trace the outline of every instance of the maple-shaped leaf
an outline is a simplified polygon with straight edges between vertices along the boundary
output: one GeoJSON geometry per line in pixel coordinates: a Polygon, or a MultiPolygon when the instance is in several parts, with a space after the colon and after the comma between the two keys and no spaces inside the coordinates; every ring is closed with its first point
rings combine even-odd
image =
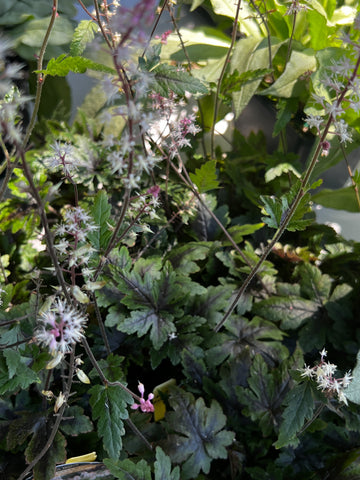
{"type": "Polygon", "coordinates": [[[171,470],[171,460],[163,451],[160,447],[156,447],[156,460],[154,466],[155,480],[180,480],[180,470],[178,466],[171,470]]]}
{"type": "Polygon", "coordinates": [[[7,394],[21,389],[27,389],[31,383],[40,383],[40,379],[32,369],[27,366],[28,360],[26,357],[21,356],[19,352],[14,350],[9,349],[4,351],[3,356],[0,356],[0,395],[7,393],[7,394]]]}
{"type": "Polygon", "coordinates": [[[169,402],[174,411],[167,414],[166,419],[169,427],[174,433],[169,435],[166,442],[164,448],[173,462],[178,464],[182,463],[181,470],[183,479],[196,478],[201,470],[207,475],[210,470],[211,460],[218,458],[227,458],[227,452],[226,447],[230,445],[234,438],[233,432],[223,430],[227,420],[219,404],[214,399],[211,403],[210,408],[207,408],[203,399],[199,398],[195,401],[193,395],[180,389],[173,387],[169,402]]]}
{"type": "Polygon", "coordinates": [[[269,435],[280,420],[281,409],[281,405],[290,386],[290,378],[288,374],[287,368],[276,368],[270,369],[261,355],[257,354],[254,358],[250,371],[250,375],[248,379],[248,387],[237,387],[238,399],[241,404],[246,405],[242,412],[251,418],[254,422],[258,422],[260,428],[264,436],[269,435]]]}
{"type": "Polygon", "coordinates": [[[136,463],[128,459],[123,460],[113,459],[104,459],[104,463],[114,477],[120,480],[151,480],[151,471],[150,467],[144,459],[143,459],[136,463]]]}
{"type": "Polygon", "coordinates": [[[119,386],[108,386],[96,385],[90,389],[90,404],[92,408],[92,414],[93,418],[98,420],[97,425],[97,432],[103,439],[103,444],[105,449],[112,458],[118,458],[122,445],[122,437],[125,433],[124,425],[122,420],[127,419],[128,415],[127,404],[133,404],[133,397],[119,386]]]}

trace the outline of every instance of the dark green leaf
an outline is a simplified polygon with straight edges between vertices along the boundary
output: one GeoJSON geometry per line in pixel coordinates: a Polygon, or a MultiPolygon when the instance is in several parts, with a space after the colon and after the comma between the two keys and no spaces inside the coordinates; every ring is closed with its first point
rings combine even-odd
{"type": "Polygon", "coordinates": [[[275,445],[276,448],[280,448],[291,445],[291,446],[296,447],[299,442],[297,435],[303,426],[305,421],[311,419],[314,409],[314,402],[311,385],[311,382],[304,382],[294,386],[288,393],[285,400],[287,406],[284,411],[283,416],[283,421],[280,426],[279,437],[275,445]]]}
{"type": "Polygon", "coordinates": [[[213,399],[210,408],[207,408],[203,399],[199,398],[195,401],[194,397],[190,394],[178,388],[173,388],[169,401],[175,412],[169,412],[166,417],[169,427],[176,433],[169,435],[166,443],[165,448],[173,462],[178,463],[184,462],[181,469],[184,480],[196,477],[202,471],[207,475],[210,470],[210,466],[212,459],[219,458],[226,458],[227,454],[226,447],[232,443],[234,436],[232,432],[223,430],[226,423],[226,418],[221,409],[220,405],[213,399]]]}
{"type": "Polygon", "coordinates": [[[154,466],[155,480],[180,480],[180,471],[179,466],[175,467],[171,472],[171,462],[170,458],[166,455],[160,447],[156,447],[156,460],[154,466]]]}
{"type": "Polygon", "coordinates": [[[359,205],[357,201],[355,192],[354,187],[350,186],[348,187],[342,188],[335,190],[328,189],[324,188],[318,193],[314,194],[312,198],[314,202],[328,208],[332,208],[338,210],[344,210],[350,212],[359,212],[359,205]]]}
{"type": "Polygon", "coordinates": [[[268,320],[276,322],[281,322],[281,325],[284,330],[297,328],[310,318],[316,318],[319,312],[319,303],[314,301],[296,297],[272,297],[254,304],[253,308],[253,312],[268,320]]]}
{"type": "Polygon", "coordinates": [[[61,423],[60,428],[63,433],[67,435],[71,435],[75,436],[83,433],[87,433],[93,430],[93,426],[88,416],[84,415],[84,411],[81,407],[77,406],[69,406],[66,411],[66,418],[63,419],[61,423]]]}
{"type": "Polygon", "coordinates": [[[98,251],[106,249],[112,233],[111,230],[111,226],[109,222],[111,210],[111,205],[109,204],[107,195],[104,190],[100,190],[96,195],[94,203],[92,207],[91,212],[92,217],[95,224],[98,228],[88,234],[88,238],[94,248],[98,251]]]}
{"type": "Polygon", "coordinates": [[[165,64],[160,64],[153,69],[152,72],[155,80],[152,84],[152,89],[164,97],[168,97],[171,92],[173,92],[177,95],[182,96],[187,92],[194,94],[206,94],[208,90],[202,82],[185,71],[179,71],[177,67],[165,64]]]}
{"type": "Polygon", "coordinates": [[[347,399],[352,402],[358,405],[360,405],[360,351],[358,351],[357,356],[357,360],[356,365],[352,372],[352,376],[353,378],[351,382],[348,387],[344,389],[344,393],[347,399]]]}
{"type": "Polygon", "coordinates": [[[21,356],[19,352],[11,350],[5,350],[3,353],[4,357],[0,358],[0,395],[7,393],[13,392],[19,389],[26,389],[33,383],[40,383],[40,379],[34,371],[27,366],[28,359],[21,356]]]}
{"type": "Polygon", "coordinates": [[[92,415],[94,420],[98,420],[97,425],[97,431],[100,437],[102,437],[104,446],[111,458],[118,458],[120,452],[122,447],[122,437],[125,433],[124,425],[122,420],[127,419],[128,415],[127,404],[133,404],[133,397],[119,386],[110,386],[106,387],[101,385],[96,385],[90,389],[90,404],[92,408],[92,415]]]}
{"type": "Polygon", "coordinates": [[[151,480],[151,471],[150,467],[145,460],[141,460],[136,463],[128,459],[122,460],[108,459],[104,459],[104,463],[111,473],[113,475],[120,480],[151,480]]]}
{"type": "Polygon", "coordinates": [[[189,242],[184,245],[178,246],[174,248],[166,255],[165,260],[170,261],[171,265],[178,274],[189,275],[198,272],[200,269],[199,265],[194,261],[198,262],[205,259],[209,254],[212,244],[211,242],[189,242]]]}

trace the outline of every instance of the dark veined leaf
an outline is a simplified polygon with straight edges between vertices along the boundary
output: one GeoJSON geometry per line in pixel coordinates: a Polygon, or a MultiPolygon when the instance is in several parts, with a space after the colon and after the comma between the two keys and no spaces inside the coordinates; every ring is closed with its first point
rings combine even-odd
{"type": "Polygon", "coordinates": [[[281,326],[284,330],[297,328],[310,318],[314,318],[318,315],[320,306],[318,302],[297,297],[271,297],[254,304],[252,312],[266,319],[275,322],[281,322],[281,326]]]}
{"type": "Polygon", "coordinates": [[[90,389],[90,404],[92,408],[92,415],[94,420],[98,420],[97,425],[97,431],[99,436],[103,438],[103,444],[105,449],[111,458],[118,458],[120,452],[122,447],[122,437],[125,433],[123,420],[128,418],[128,414],[127,405],[133,403],[133,399],[131,395],[125,391],[119,386],[110,386],[106,387],[101,385],[96,385],[90,389]]]}
{"type": "Polygon", "coordinates": [[[70,47],[70,56],[75,57],[81,55],[85,49],[87,44],[91,42],[94,38],[95,34],[97,33],[98,27],[96,23],[91,20],[82,20],[78,25],[75,30],[72,41],[70,47]]]}
{"type": "Polygon", "coordinates": [[[196,168],[194,173],[190,173],[190,177],[193,183],[197,186],[199,193],[204,193],[210,190],[219,188],[219,183],[217,179],[216,168],[216,160],[210,160],[203,164],[202,164],[200,168],[196,168]]]}
{"type": "Polygon", "coordinates": [[[296,267],[294,274],[300,276],[300,289],[301,295],[312,300],[320,302],[325,302],[329,297],[332,286],[332,280],[330,276],[326,274],[322,274],[321,270],[314,265],[312,265],[309,263],[305,263],[296,267]]]}
{"type": "Polygon", "coordinates": [[[120,480],[151,480],[151,471],[150,467],[144,459],[143,459],[136,463],[128,459],[123,460],[113,459],[104,459],[104,463],[111,473],[116,478],[120,480]]]}
{"type": "Polygon", "coordinates": [[[152,71],[154,77],[152,85],[152,89],[164,97],[168,97],[171,92],[173,92],[177,95],[182,96],[187,92],[194,94],[206,94],[208,91],[206,87],[202,82],[185,71],[179,71],[176,67],[166,64],[158,64],[152,71]]]}
{"type": "Polygon", "coordinates": [[[184,245],[177,246],[174,248],[166,255],[165,260],[171,261],[170,262],[178,274],[189,275],[198,272],[200,269],[199,265],[196,262],[203,260],[207,257],[212,246],[212,242],[189,242],[184,245]]]}
{"type": "Polygon", "coordinates": [[[155,480],[180,480],[180,469],[178,465],[171,471],[171,462],[170,458],[166,455],[160,447],[156,447],[156,460],[154,466],[155,480]]]}
{"type": "MultiPolygon", "coordinates": [[[[51,446],[33,468],[34,478],[41,480],[50,480],[54,477],[55,473],[56,464],[65,462],[66,456],[66,449],[65,451],[66,442],[65,437],[58,431],[51,446]]],[[[34,427],[34,433],[25,451],[25,455],[27,463],[32,462],[45,446],[51,434],[53,426],[53,421],[50,417],[46,419],[43,415],[38,421],[34,427]]]]}
{"type": "Polygon", "coordinates": [[[114,69],[102,64],[97,63],[89,59],[78,56],[73,57],[63,54],[56,58],[52,58],[48,63],[46,69],[35,71],[35,73],[43,73],[44,75],[57,76],[66,76],[70,71],[76,73],[85,73],[88,69],[102,72],[110,74],[116,73],[114,69]]]}
{"type": "Polygon", "coordinates": [[[184,391],[179,388],[173,388],[169,402],[174,411],[167,414],[166,418],[168,425],[175,433],[168,436],[164,448],[166,453],[168,453],[173,463],[182,463],[181,470],[183,480],[197,477],[200,472],[209,473],[212,459],[219,458],[227,458],[227,452],[226,447],[230,445],[234,438],[234,433],[224,430],[226,419],[219,404],[214,399],[208,409],[203,399],[199,398],[195,401],[193,395],[184,391]]]}
{"type": "Polygon", "coordinates": [[[109,203],[107,195],[105,191],[101,190],[97,194],[95,198],[94,203],[91,209],[91,215],[95,224],[99,227],[88,234],[88,238],[94,248],[98,251],[106,249],[112,233],[111,230],[110,220],[111,206],[109,203]]]}
{"type": "Polygon", "coordinates": [[[279,436],[275,446],[277,448],[281,448],[287,446],[291,446],[296,447],[299,443],[297,436],[304,424],[305,420],[311,419],[314,409],[314,402],[311,384],[311,382],[307,381],[294,386],[288,393],[285,400],[286,407],[283,413],[283,420],[280,426],[279,436]]]}
{"type": "Polygon", "coordinates": [[[281,410],[280,408],[290,384],[290,378],[286,369],[274,368],[269,370],[269,367],[261,355],[257,354],[254,359],[250,371],[250,375],[248,379],[248,387],[237,387],[238,401],[246,407],[241,411],[254,421],[259,422],[259,426],[264,436],[269,435],[280,419],[281,410]]]}

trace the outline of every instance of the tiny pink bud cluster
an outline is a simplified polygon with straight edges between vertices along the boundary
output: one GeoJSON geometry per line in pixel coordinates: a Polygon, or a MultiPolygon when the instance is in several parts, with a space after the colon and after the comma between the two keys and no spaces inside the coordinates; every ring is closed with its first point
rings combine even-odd
{"type": "Polygon", "coordinates": [[[141,396],[139,400],[139,404],[135,403],[130,407],[134,410],[137,410],[139,407],[141,411],[145,413],[149,413],[154,412],[154,407],[152,403],[150,402],[154,399],[154,394],[152,393],[149,394],[147,400],[144,399],[145,388],[143,384],[139,382],[138,387],[139,392],[141,396]]]}

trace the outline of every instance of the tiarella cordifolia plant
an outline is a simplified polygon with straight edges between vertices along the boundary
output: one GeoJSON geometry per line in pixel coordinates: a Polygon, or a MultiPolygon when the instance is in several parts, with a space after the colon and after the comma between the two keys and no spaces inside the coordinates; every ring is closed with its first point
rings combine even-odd
{"type": "Polygon", "coordinates": [[[192,1],[179,6],[173,1],[140,0],[134,5],[116,1],[78,1],[87,19],[76,24],[69,2],[50,0],[29,7],[23,2],[0,5],[0,95],[0,143],[2,154],[0,197],[0,465],[6,479],[53,479],[57,463],[95,450],[101,463],[96,478],[191,479],[258,479],[357,478],[360,474],[356,452],[360,446],[360,367],[358,313],[360,243],[343,239],[331,227],[316,223],[313,202],[350,211],[359,211],[358,172],[347,155],[359,145],[359,16],[357,3],[315,2],[192,1]],[[93,72],[96,83],[71,122],[66,75],[93,72]],[[352,185],[334,191],[318,190],[324,172],[343,159],[352,185]],[[254,95],[266,105],[266,115],[257,113],[252,133],[244,135],[254,95]],[[203,13],[212,25],[188,28],[185,11],[203,13]]]}

